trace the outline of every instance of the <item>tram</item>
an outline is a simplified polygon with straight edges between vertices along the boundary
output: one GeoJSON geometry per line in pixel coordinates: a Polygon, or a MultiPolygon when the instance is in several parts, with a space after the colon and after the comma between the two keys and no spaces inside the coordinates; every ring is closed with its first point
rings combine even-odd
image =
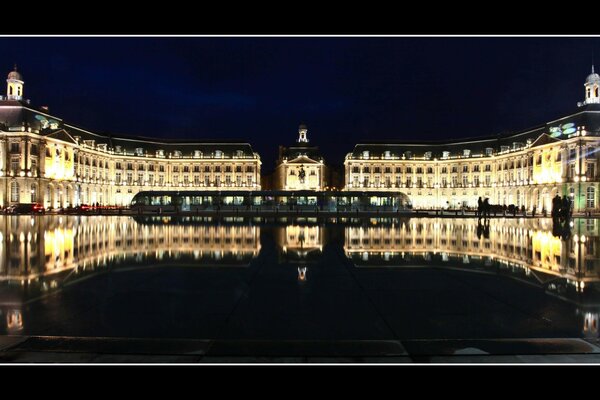
{"type": "Polygon", "coordinates": [[[181,212],[243,210],[252,211],[324,211],[333,212],[340,211],[344,212],[361,211],[381,211],[394,212],[412,209],[412,203],[406,194],[399,192],[324,191],[141,191],[134,196],[131,203],[131,209],[135,211],[153,213],[176,213],[181,212]]]}

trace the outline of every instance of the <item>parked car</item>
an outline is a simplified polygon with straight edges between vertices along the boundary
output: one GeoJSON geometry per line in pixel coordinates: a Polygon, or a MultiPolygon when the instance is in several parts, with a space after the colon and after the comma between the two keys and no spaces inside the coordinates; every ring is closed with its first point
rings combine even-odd
{"type": "Polygon", "coordinates": [[[33,203],[18,203],[20,204],[12,205],[6,208],[6,213],[11,214],[28,214],[45,213],[45,208],[41,204],[33,203]]]}

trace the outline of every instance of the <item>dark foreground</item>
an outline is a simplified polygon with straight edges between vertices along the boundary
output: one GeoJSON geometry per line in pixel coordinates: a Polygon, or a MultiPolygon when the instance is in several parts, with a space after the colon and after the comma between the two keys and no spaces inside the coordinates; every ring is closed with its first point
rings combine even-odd
{"type": "Polygon", "coordinates": [[[306,220],[264,221],[237,220],[213,222],[176,219],[147,220],[128,217],[41,217],[26,217],[4,217],[2,308],[6,336],[0,337],[0,362],[565,362],[599,362],[598,321],[600,306],[597,295],[599,234],[596,220],[577,220],[567,232],[554,228],[551,221],[490,221],[489,225],[478,225],[476,220],[406,219],[339,221],[306,220]],[[18,269],[10,252],[17,252],[30,262],[18,269]],[[23,241],[18,230],[26,230],[23,241]]]}

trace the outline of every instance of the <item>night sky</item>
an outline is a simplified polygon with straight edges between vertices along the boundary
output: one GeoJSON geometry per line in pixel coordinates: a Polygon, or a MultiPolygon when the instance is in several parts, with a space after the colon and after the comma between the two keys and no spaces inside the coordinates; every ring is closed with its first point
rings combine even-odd
{"type": "Polygon", "coordinates": [[[170,138],[209,139],[239,139],[250,142],[261,155],[265,172],[273,168],[278,145],[294,143],[300,121],[307,124],[310,143],[320,146],[328,163],[341,164],[356,142],[370,140],[433,140],[497,134],[527,128],[571,112],[583,98],[583,83],[590,69],[594,52],[600,69],[600,38],[229,38],[5,38],[0,38],[1,70],[6,75],[16,61],[25,81],[25,95],[35,106],[48,105],[51,113],[75,125],[95,131],[170,138]]]}

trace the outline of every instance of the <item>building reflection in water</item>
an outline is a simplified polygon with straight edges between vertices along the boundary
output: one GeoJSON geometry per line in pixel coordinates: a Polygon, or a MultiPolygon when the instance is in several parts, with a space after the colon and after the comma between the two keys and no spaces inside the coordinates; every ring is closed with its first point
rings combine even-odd
{"type": "Polygon", "coordinates": [[[146,216],[142,217],[16,216],[0,216],[0,320],[4,326],[0,330],[16,334],[23,331],[28,319],[22,305],[68,284],[76,284],[80,279],[105,272],[112,268],[165,266],[169,265],[199,267],[247,267],[261,250],[260,233],[271,232],[278,248],[278,263],[292,266],[300,284],[307,283],[311,266],[323,260],[324,249],[329,242],[343,243],[346,256],[359,268],[390,267],[421,267],[430,266],[488,273],[517,279],[542,288],[549,294],[576,305],[583,337],[597,338],[599,334],[600,292],[599,224],[596,219],[575,219],[570,224],[558,226],[549,219],[499,219],[479,224],[476,219],[343,219],[328,221],[307,218],[271,221],[254,218],[250,220],[234,217],[214,220],[209,217],[180,217],[146,216]]]}
{"type": "Polygon", "coordinates": [[[300,220],[295,220],[291,225],[276,227],[274,236],[277,244],[280,250],[280,262],[288,263],[297,266],[298,282],[303,283],[307,281],[308,264],[318,261],[321,257],[325,243],[324,234],[325,230],[322,225],[317,225],[317,218],[308,218],[300,220]]]}
{"type": "Polygon", "coordinates": [[[154,266],[167,265],[209,267],[247,267],[260,250],[260,226],[223,223],[219,224],[196,217],[177,219],[169,217],[145,217],[141,219],[128,217],[26,216],[0,216],[0,312],[5,315],[6,332],[17,333],[23,329],[22,304],[44,295],[66,284],[75,282],[79,279],[107,271],[109,267],[154,266]]]}
{"type": "Polygon", "coordinates": [[[600,279],[600,261],[598,250],[600,239],[598,221],[594,219],[577,219],[559,227],[549,219],[495,219],[488,223],[479,223],[474,219],[413,219],[409,220],[389,219],[374,219],[361,226],[345,226],[345,253],[357,267],[428,266],[445,267],[504,275],[527,281],[544,288],[546,292],[578,305],[578,314],[583,316],[583,334],[587,337],[598,337],[598,318],[600,311],[599,283],[600,279]]]}

